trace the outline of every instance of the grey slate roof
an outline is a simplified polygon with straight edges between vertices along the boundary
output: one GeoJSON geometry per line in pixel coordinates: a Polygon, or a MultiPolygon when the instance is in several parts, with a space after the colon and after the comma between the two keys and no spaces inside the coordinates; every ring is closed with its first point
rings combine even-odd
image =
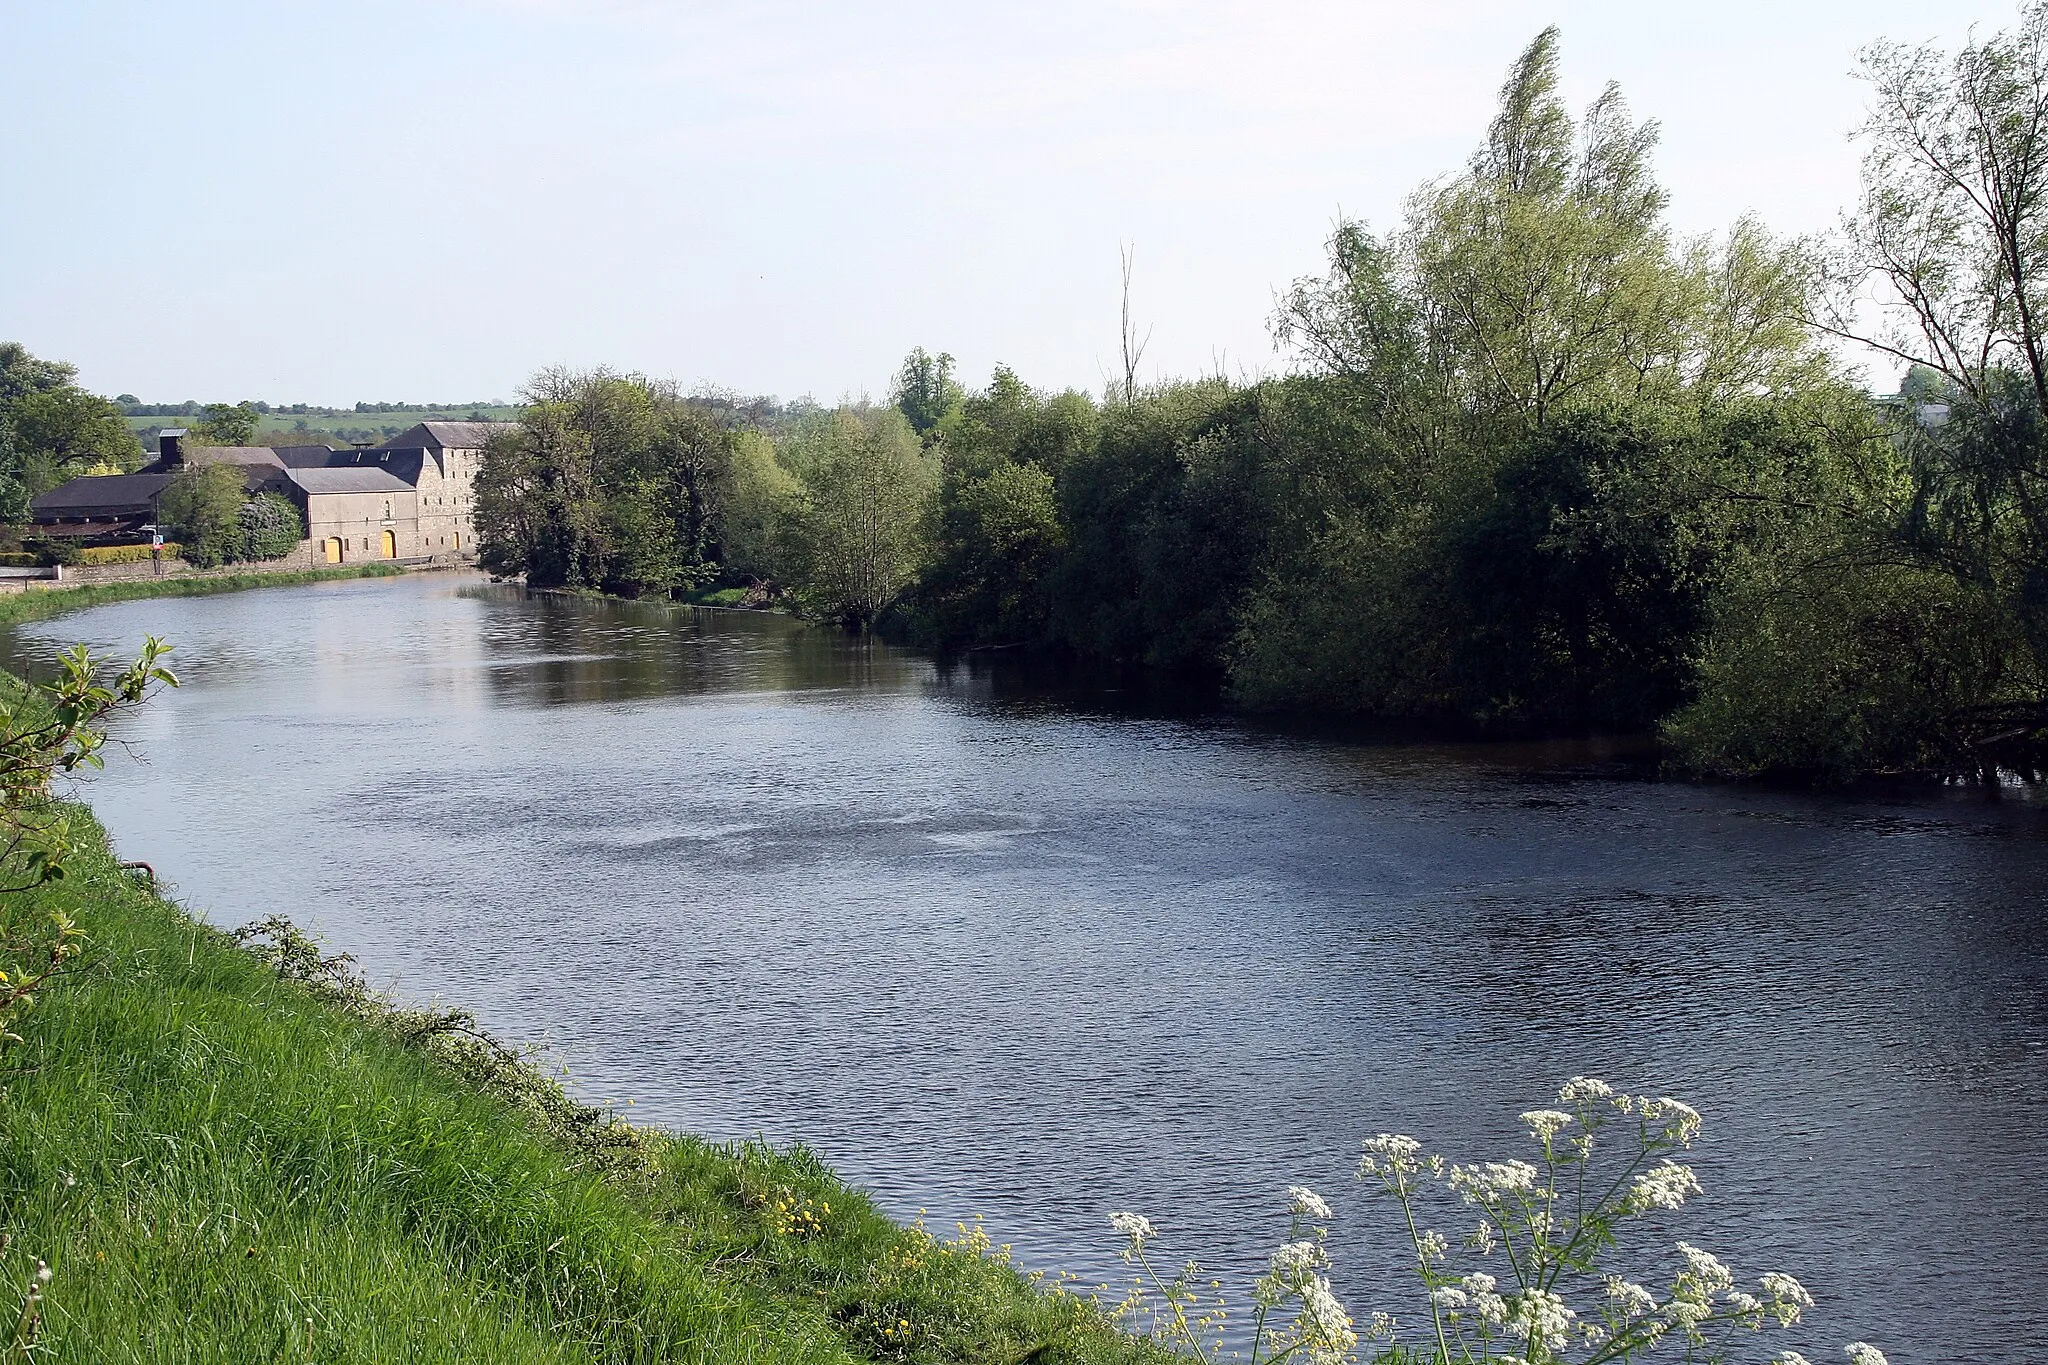
{"type": "Polygon", "coordinates": [[[384,469],[351,467],[327,468],[295,468],[286,471],[286,477],[308,494],[376,493],[413,492],[413,486],[384,469]]]}
{"type": "Polygon", "coordinates": [[[428,458],[428,451],[417,447],[409,448],[378,447],[336,451],[326,463],[328,468],[358,468],[383,470],[411,485],[418,485],[423,467],[428,458]]]}
{"type": "Polygon", "coordinates": [[[493,433],[513,428],[514,423],[432,421],[418,424],[383,443],[378,449],[428,448],[441,449],[473,449],[482,447],[493,433]]]}
{"type": "Polygon", "coordinates": [[[281,467],[283,463],[275,450],[269,447],[220,447],[202,446],[189,448],[184,451],[185,463],[196,465],[227,464],[242,466],[281,467]]]}
{"type": "Polygon", "coordinates": [[[155,497],[170,481],[170,475],[137,473],[118,475],[85,476],[74,479],[32,500],[32,512],[37,516],[131,515],[149,510],[155,497]]]}
{"type": "Polygon", "coordinates": [[[273,446],[275,454],[286,468],[316,468],[330,465],[336,452],[326,445],[273,446]]]}

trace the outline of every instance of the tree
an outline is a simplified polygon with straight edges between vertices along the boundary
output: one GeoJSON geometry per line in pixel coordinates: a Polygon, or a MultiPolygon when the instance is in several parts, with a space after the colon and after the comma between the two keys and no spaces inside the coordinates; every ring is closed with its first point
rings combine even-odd
{"type": "Polygon", "coordinates": [[[280,558],[291,553],[307,537],[305,522],[297,505],[287,498],[276,493],[260,492],[244,502],[237,513],[241,544],[236,559],[265,560],[280,558]]]}
{"type": "Polygon", "coordinates": [[[253,403],[246,401],[239,404],[213,403],[206,406],[204,419],[193,426],[190,433],[194,444],[229,447],[246,446],[253,441],[261,416],[253,403]]]}
{"type": "Polygon", "coordinates": [[[210,568],[244,557],[242,514],[245,497],[243,474],[238,467],[222,464],[188,465],[177,472],[158,498],[158,517],[180,543],[182,556],[197,567],[210,568]]]}
{"type": "Polygon", "coordinates": [[[74,476],[96,470],[131,469],[140,457],[140,446],[114,405],[77,387],[73,365],[38,359],[17,343],[0,343],[0,520],[26,521],[31,499],[74,476]]]}
{"type": "Polygon", "coordinates": [[[1121,292],[1120,323],[1120,356],[1122,364],[1122,400],[1127,404],[1134,401],[1137,393],[1137,371],[1152,334],[1152,329],[1148,327],[1143,337],[1138,336],[1131,312],[1131,292],[1135,253],[1135,244],[1120,244],[1121,292]]]}
{"type": "Polygon", "coordinates": [[[935,461],[921,449],[915,431],[899,410],[845,408],[825,417],[808,437],[800,474],[804,488],[791,522],[791,557],[798,597],[817,614],[865,631],[913,580],[924,562],[928,540],[927,513],[936,480],[935,461]]]}
{"type": "Polygon", "coordinates": [[[726,573],[762,580],[782,578],[791,568],[790,539],[792,520],[801,505],[803,483],[779,462],[774,443],[765,433],[749,431],[736,434],[733,454],[732,485],[722,523],[720,539],[726,573]]]}
{"type": "Polygon", "coordinates": [[[921,438],[929,437],[947,417],[957,410],[964,396],[961,386],[951,377],[954,360],[950,354],[929,355],[921,346],[909,352],[892,385],[891,402],[921,438]]]}
{"type": "Polygon", "coordinates": [[[2048,0],[2033,0],[2022,8],[2019,28],[1967,44],[1951,58],[1935,46],[1874,45],[1863,53],[1863,75],[1872,87],[1875,104],[1860,132],[1866,143],[1861,204],[1833,254],[1831,308],[1815,318],[1817,326],[1936,372],[1981,406],[1992,401],[1997,372],[2008,367],[2023,375],[2035,409],[2048,414],[2048,117],[2048,0]],[[1860,325],[1856,316],[1866,296],[1878,305],[1885,325],[1874,331],[1860,325]]]}
{"type": "Polygon", "coordinates": [[[481,561],[494,572],[523,575],[534,585],[594,588],[626,595],[662,594],[699,585],[715,572],[719,523],[731,480],[732,432],[666,385],[636,375],[558,370],[541,371],[529,384],[520,428],[489,443],[478,471],[476,511],[481,561]]]}

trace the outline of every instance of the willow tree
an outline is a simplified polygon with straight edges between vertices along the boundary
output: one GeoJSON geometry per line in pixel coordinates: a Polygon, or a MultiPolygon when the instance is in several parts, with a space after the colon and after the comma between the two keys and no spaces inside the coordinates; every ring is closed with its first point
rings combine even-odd
{"type": "Polygon", "coordinates": [[[1671,472],[1710,465],[1732,415],[1745,404],[1827,381],[1827,363],[1799,322],[1809,275],[1798,253],[1746,219],[1716,239],[1678,240],[1664,222],[1666,195],[1651,171],[1657,126],[1635,120],[1613,84],[1576,118],[1560,98],[1558,33],[1542,32],[1511,66],[1485,137],[1462,170],[1411,195],[1400,227],[1380,235],[1346,220],[1334,232],[1328,273],[1299,282],[1283,300],[1274,328],[1321,384],[1335,413],[1316,420],[1342,433],[1287,470],[1301,510],[1284,518],[1236,644],[1235,683],[1247,699],[1392,714],[1548,723],[1645,724],[1682,692],[1683,660],[1710,586],[1671,472]]]}

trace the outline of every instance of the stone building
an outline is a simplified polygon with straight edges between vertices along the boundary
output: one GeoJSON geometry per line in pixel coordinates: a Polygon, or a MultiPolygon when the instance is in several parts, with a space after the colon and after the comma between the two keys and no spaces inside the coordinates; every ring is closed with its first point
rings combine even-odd
{"type": "Polygon", "coordinates": [[[220,464],[237,468],[249,493],[272,492],[291,498],[306,518],[308,533],[299,555],[311,562],[348,563],[371,559],[466,559],[474,556],[474,479],[485,443],[504,423],[426,422],[374,447],[332,450],[324,446],[254,447],[187,447],[180,429],[161,433],[159,458],[135,474],[79,477],[33,501],[33,519],[39,533],[54,537],[110,542],[142,538],[157,520],[157,500],[181,467],[220,464]]]}

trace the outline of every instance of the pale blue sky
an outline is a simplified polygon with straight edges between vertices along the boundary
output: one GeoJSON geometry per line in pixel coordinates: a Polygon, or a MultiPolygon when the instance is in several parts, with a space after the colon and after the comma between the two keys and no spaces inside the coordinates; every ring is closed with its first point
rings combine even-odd
{"type": "Polygon", "coordinates": [[[1659,165],[1682,230],[1711,230],[1750,210],[1787,234],[1825,229],[1853,196],[1862,87],[1849,76],[1857,49],[1874,38],[1945,40],[2012,23],[2011,3],[1876,0],[1305,2],[1106,0],[1011,5],[620,0],[149,0],[0,0],[0,336],[78,363],[90,387],[152,399],[459,400],[511,395],[537,366],[606,364],[781,396],[877,392],[909,346],[951,350],[976,384],[1001,360],[1038,385],[1099,388],[1116,352],[1118,241],[1137,243],[1136,312],[1154,328],[1148,372],[1274,369],[1266,325],[1275,288],[1320,266],[1322,240],[1339,208],[1385,226],[1418,181],[1456,168],[1482,133],[1506,65],[1545,23],[1562,25],[1567,88],[1580,104],[1610,78],[1665,131],[1659,165]]]}

